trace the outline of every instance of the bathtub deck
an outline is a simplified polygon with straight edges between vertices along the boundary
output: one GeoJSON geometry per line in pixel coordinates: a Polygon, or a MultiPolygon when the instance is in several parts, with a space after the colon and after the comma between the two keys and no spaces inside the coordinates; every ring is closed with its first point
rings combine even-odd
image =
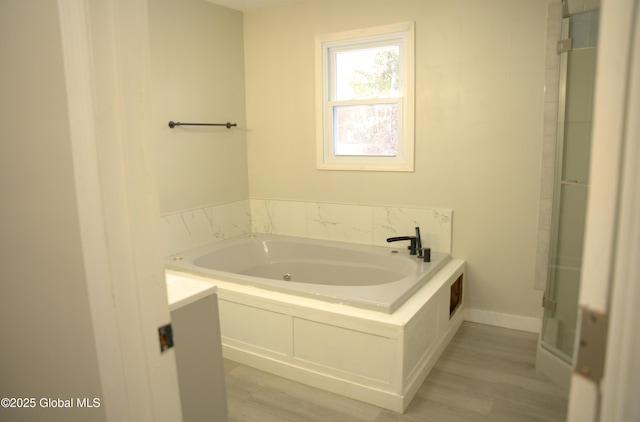
{"type": "Polygon", "coordinates": [[[385,422],[395,421],[463,421],[468,422],[485,421],[538,421],[559,422],[565,420],[568,393],[534,370],[537,334],[465,322],[455,336],[403,415],[301,384],[231,361],[225,361],[230,422],[335,421],[385,422]]]}

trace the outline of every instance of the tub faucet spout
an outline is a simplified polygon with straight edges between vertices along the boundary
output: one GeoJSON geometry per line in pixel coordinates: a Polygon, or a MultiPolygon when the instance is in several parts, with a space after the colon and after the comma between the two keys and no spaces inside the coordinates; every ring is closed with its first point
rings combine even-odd
{"type": "Polygon", "coordinates": [[[416,255],[417,247],[417,238],[414,236],[402,236],[398,237],[394,237],[388,238],[385,240],[390,243],[391,242],[408,240],[411,242],[409,247],[408,248],[410,251],[410,255],[416,255]]]}

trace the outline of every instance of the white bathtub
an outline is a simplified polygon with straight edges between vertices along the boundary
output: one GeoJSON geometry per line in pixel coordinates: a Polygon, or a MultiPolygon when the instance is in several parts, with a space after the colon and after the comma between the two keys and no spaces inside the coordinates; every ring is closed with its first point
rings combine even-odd
{"type": "Polygon", "coordinates": [[[450,260],[450,254],[433,252],[429,263],[410,255],[405,249],[400,249],[263,234],[239,237],[205,246],[171,257],[167,261],[168,268],[189,272],[218,279],[312,298],[381,312],[392,313],[409,297],[422,286],[450,260]]]}
{"type": "Polygon", "coordinates": [[[463,302],[454,312],[450,307],[451,285],[463,277],[465,261],[450,258],[447,254],[433,254],[433,263],[423,263],[399,245],[398,254],[387,248],[264,235],[226,240],[167,259],[167,277],[173,283],[195,279],[208,281],[217,286],[224,357],[299,382],[399,412],[403,412],[462,322],[463,302]],[[284,274],[290,274],[291,281],[282,280],[284,274]],[[339,279],[344,285],[334,285],[339,279]]]}

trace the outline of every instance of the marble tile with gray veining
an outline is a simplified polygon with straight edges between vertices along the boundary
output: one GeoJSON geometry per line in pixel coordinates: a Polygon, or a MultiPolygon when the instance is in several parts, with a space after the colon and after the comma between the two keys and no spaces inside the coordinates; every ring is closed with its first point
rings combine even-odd
{"type": "Polygon", "coordinates": [[[251,222],[251,212],[250,205],[248,200],[243,200],[214,206],[212,207],[213,223],[213,240],[218,241],[250,233],[252,231],[251,222]]]}
{"type": "Polygon", "coordinates": [[[162,224],[164,232],[165,242],[165,254],[169,255],[210,243],[213,237],[213,230],[212,209],[209,207],[191,210],[175,214],[167,215],[162,217],[162,224]]]}
{"type": "Polygon", "coordinates": [[[452,211],[447,209],[437,209],[398,207],[373,207],[373,218],[374,244],[384,246],[390,246],[385,240],[390,237],[415,235],[415,226],[420,228],[423,247],[429,247],[435,251],[451,253],[451,243],[452,211]]]}
{"type": "Polygon", "coordinates": [[[185,227],[180,214],[169,214],[161,217],[161,223],[160,225],[164,242],[164,247],[163,251],[165,256],[172,255],[188,249],[191,242],[188,231],[185,227]]]}
{"type": "Polygon", "coordinates": [[[424,247],[431,247],[434,251],[451,252],[452,220],[452,211],[448,209],[372,206],[363,205],[252,199],[208,207],[162,216],[162,224],[165,243],[165,253],[169,255],[204,245],[208,243],[230,238],[252,232],[276,234],[366,244],[389,246],[385,239],[389,237],[415,234],[415,227],[420,226],[424,247]]]}
{"type": "Polygon", "coordinates": [[[307,203],[304,202],[251,199],[252,225],[253,231],[257,232],[302,237],[307,237],[307,203]]]}
{"type": "Polygon", "coordinates": [[[272,219],[268,206],[268,200],[251,199],[250,202],[251,224],[251,231],[257,233],[267,233],[272,234],[274,225],[272,219]]]}
{"type": "Polygon", "coordinates": [[[177,213],[161,216],[161,225],[165,248],[165,255],[171,255],[208,244],[217,241],[249,233],[251,229],[251,215],[248,200],[195,209],[177,213]]]}
{"type": "Polygon", "coordinates": [[[339,204],[317,203],[307,203],[308,229],[308,236],[312,238],[356,243],[361,244],[372,244],[373,240],[373,219],[371,207],[366,206],[339,204]]]}

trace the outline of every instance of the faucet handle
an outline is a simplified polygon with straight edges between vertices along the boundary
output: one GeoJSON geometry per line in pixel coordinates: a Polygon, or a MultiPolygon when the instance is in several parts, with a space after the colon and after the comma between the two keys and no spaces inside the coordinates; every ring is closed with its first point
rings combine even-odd
{"type": "Polygon", "coordinates": [[[422,258],[423,256],[423,252],[421,238],[420,229],[419,227],[415,227],[416,238],[417,258],[422,258]]]}
{"type": "Polygon", "coordinates": [[[410,255],[416,255],[418,239],[414,237],[410,237],[410,245],[408,248],[410,251],[410,255]]]}

